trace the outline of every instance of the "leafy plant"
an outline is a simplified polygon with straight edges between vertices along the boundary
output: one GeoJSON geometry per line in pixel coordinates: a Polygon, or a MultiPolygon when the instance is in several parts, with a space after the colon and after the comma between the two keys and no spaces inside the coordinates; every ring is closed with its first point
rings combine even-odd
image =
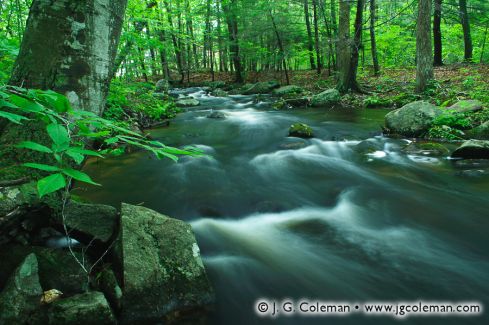
{"type": "Polygon", "coordinates": [[[54,163],[46,164],[35,162],[25,162],[22,166],[41,171],[49,175],[37,181],[37,188],[40,197],[67,187],[72,179],[86,183],[97,185],[87,174],[72,167],[82,163],[88,155],[102,158],[120,145],[132,145],[151,152],[159,159],[164,157],[177,161],[179,155],[202,155],[202,151],[192,148],[179,149],[166,146],[160,142],[147,139],[142,135],[123,127],[118,123],[98,116],[90,112],[73,109],[66,97],[53,91],[31,90],[10,86],[0,88],[0,117],[4,118],[15,124],[21,124],[27,120],[38,120],[44,122],[48,145],[30,141],[22,141],[14,146],[18,148],[29,150],[49,155],[54,163]],[[93,139],[102,140],[107,149],[96,151],[88,149],[88,145],[93,139]]]}

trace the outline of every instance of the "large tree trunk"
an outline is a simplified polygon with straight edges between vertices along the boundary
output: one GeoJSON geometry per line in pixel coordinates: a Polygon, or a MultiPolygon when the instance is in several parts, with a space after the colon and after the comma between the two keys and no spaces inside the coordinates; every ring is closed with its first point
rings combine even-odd
{"type": "Polygon", "coordinates": [[[463,28],[464,36],[464,57],[465,61],[472,61],[473,51],[473,49],[471,33],[470,27],[469,18],[467,10],[467,0],[459,0],[460,11],[460,15],[461,23],[463,28]]]}
{"type": "Polygon", "coordinates": [[[127,0],[92,0],[78,1],[58,0],[34,0],[31,7],[24,37],[19,54],[9,84],[31,88],[52,89],[66,95],[74,107],[99,114],[103,111],[110,81],[113,76],[112,71],[120,35],[127,0]]]}
{"type": "Polygon", "coordinates": [[[240,54],[238,32],[238,27],[236,13],[236,0],[229,0],[222,3],[222,7],[225,14],[228,27],[230,46],[229,44],[231,58],[233,62],[235,73],[235,83],[243,83],[242,68],[241,59],[240,54]]]}
{"type": "Polygon", "coordinates": [[[376,4],[375,0],[370,0],[370,31],[371,47],[371,51],[374,70],[374,75],[378,76],[380,72],[380,68],[378,58],[377,51],[377,47],[375,31],[376,15],[376,4]]]}
{"type": "Polygon", "coordinates": [[[350,0],[339,0],[339,9],[340,7],[339,16],[338,36],[337,53],[337,89],[341,92],[345,92],[348,86],[348,75],[349,67],[351,63],[350,40],[350,0]]]}
{"type": "Polygon", "coordinates": [[[432,0],[420,0],[418,6],[418,16],[417,21],[416,42],[417,65],[416,74],[416,91],[419,92],[426,90],[429,81],[433,79],[433,58],[432,47],[431,24],[431,12],[432,0]]]}
{"type": "Polygon", "coordinates": [[[316,58],[317,66],[316,64],[317,72],[319,75],[321,72],[322,66],[320,49],[319,38],[318,18],[317,11],[317,0],[312,0],[313,8],[313,18],[315,37],[315,44],[316,58]]]}
{"type": "Polygon", "coordinates": [[[306,26],[308,37],[308,48],[309,54],[310,66],[311,70],[315,70],[316,68],[313,51],[313,44],[311,28],[308,4],[309,0],[304,0],[304,11],[306,26]]]}
{"type": "Polygon", "coordinates": [[[441,24],[442,4],[443,0],[434,0],[434,12],[433,27],[434,49],[434,66],[443,66],[442,57],[442,43],[441,24]]]}
{"type": "Polygon", "coordinates": [[[351,60],[346,80],[347,81],[346,86],[343,90],[347,91],[350,90],[357,91],[361,91],[357,81],[357,72],[359,60],[359,51],[362,46],[363,17],[364,5],[364,0],[357,0],[357,8],[355,22],[355,29],[354,33],[353,46],[351,50],[351,60]]]}

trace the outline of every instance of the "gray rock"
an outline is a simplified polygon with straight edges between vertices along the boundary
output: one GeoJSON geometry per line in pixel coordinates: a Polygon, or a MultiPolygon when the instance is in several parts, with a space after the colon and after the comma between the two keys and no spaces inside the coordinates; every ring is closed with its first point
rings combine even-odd
{"type": "Polygon", "coordinates": [[[217,119],[223,119],[227,116],[222,112],[218,111],[214,111],[212,112],[206,116],[208,117],[206,118],[217,119]]]}
{"type": "Polygon", "coordinates": [[[310,104],[311,98],[307,97],[300,97],[296,98],[291,98],[285,99],[286,104],[291,106],[294,107],[304,107],[310,104]]]}
{"type": "Polygon", "coordinates": [[[43,291],[39,281],[37,257],[33,254],[29,254],[11,276],[8,281],[4,289],[0,294],[0,324],[23,324],[27,322],[31,314],[39,307],[41,298],[43,291]]]}
{"type": "Polygon", "coordinates": [[[306,138],[310,138],[314,137],[313,131],[311,127],[306,124],[300,123],[294,123],[289,129],[289,136],[294,137],[306,138]]]}
{"type": "Polygon", "coordinates": [[[166,315],[181,310],[198,309],[214,302],[214,295],[206,274],[200,255],[199,249],[190,225],[180,220],[173,219],[146,208],[122,203],[121,240],[123,259],[124,279],[123,300],[122,323],[130,324],[160,320],[166,315]]]}
{"type": "Polygon", "coordinates": [[[451,156],[454,158],[473,159],[489,159],[489,141],[479,140],[469,140],[464,142],[461,146],[454,151],[451,156]]]}
{"type": "Polygon", "coordinates": [[[168,93],[171,87],[170,88],[170,83],[169,81],[165,79],[161,79],[156,83],[156,87],[155,92],[158,93],[168,93]]]}
{"type": "Polygon", "coordinates": [[[448,156],[450,152],[448,148],[443,145],[439,143],[429,142],[412,142],[402,150],[408,154],[412,154],[425,156],[440,157],[448,156]]]}
{"type": "Polygon", "coordinates": [[[113,271],[107,266],[97,275],[98,282],[98,286],[105,296],[113,308],[120,311],[122,307],[122,290],[113,271]]]}
{"type": "Polygon", "coordinates": [[[475,112],[481,110],[483,105],[481,101],[475,100],[462,100],[447,108],[448,110],[453,111],[459,113],[471,112],[475,112]]]}
{"type": "Polygon", "coordinates": [[[242,92],[243,95],[259,94],[263,94],[270,93],[275,89],[280,87],[280,84],[276,81],[271,81],[267,82],[259,82],[254,84],[242,92]]]}
{"type": "Polygon", "coordinates": [[[385,123],[386,127],[390,133],[411,137],[416,137],[424,135],[432,125],[434,120],[444,112],[439,108],[425,101],[417,101],[407,104],[401,108],[388,113],[385,117],[385,123]]]}
{"type": "Polygon", "coordinates": [[[36,187],[36,183],[32,182],[34,183],[29,183],[18,186],[0,187],[0,217],[1,217],[18,208],[25,209],[31,207],[40,203],[37,193],[36,187]]]}
{"type": "Polygon", "coordinates": [[[213,96],[216,97],[227,97],[228,95],[229,94],[225,91],[221,89],[217,89],[211,92],[212,97],[213,96]]]}
{"type": "Polygon", "coordinates": [[[487,121],[477,127],[467,131],[467,135],[472,138],[476,139],[485,140],[489,140],[489,121],[487,121]]]}
{"type": "Polygon", "coordinates": [[[46,313],[47,324],[52,325],[60,324],[67,325],[91,324],[94,325],[107,325],[116,324],[116,320],[110,307],[102,292],[92,291],[56,301],[52,303],[46,313]]]}
{"type": "Polygon", "coordinates": [[[381,140],[375,139],[367,139],[354,146],[353,149],[354,150],[358,153],[363,154],[369,154],[378,151],[383,151],[384,149],[384,145],[381,140]]]}
{"type": "Polygon", "coordinates": [[[338,103],[341,99],[341,97],[339,91],[335,89],[329,89],[327,90],[315,95],[312,97],[310,105],[314,107],[321,107],[330,106],[338,103]]]}
{"type": "Polygon", "coordinates": [[[188,98],[190,99],[180,99],[176,101],[176,106],[179,107],[192,107],[197,106],[201,103],[199,101],[193,98],[188,98]]]}
{"type": "Polygon", "coordinates": [[[294,85],[286,85],[288,86],[283,86],[273,91],[273,94],[277,96],[293,95],[302,94],[304,91],[304,89],[298,86],[294,85]]]}
{"type": "MultiPolygon", "coordinates": [[[[108,242],[115,233],[117,228],[118,218],[118,212],[114,207],[106,205],[81,203],[71,200],[64,210],[65,222],[67,227],[73,231],[71,236],[79,241],[88,243],[93,239],[99,240],[103,242],[108,242]]],[[[63,218],[60,212],[53,217],[58,224],[63,224],[63,218]]]]}

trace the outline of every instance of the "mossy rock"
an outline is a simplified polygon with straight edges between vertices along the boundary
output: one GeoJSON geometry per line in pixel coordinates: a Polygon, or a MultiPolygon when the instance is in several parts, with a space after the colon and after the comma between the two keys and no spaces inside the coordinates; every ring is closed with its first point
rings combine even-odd
{"type": "Polygon", "coordinates": [[[413,142],[403,149],[403,151],[409,154],[414,154],[428,156],[441,157],[450,155],[450,150],[442,144],[434,142],[413,142]]]}
{"type": "Polygon", "coordinates": [[[313,129],[309,126],[307,124],[301,123],[294,123],[289,129],[289,136],[294,137],[306,138],[310,138],[314,137],[313,129]]]}

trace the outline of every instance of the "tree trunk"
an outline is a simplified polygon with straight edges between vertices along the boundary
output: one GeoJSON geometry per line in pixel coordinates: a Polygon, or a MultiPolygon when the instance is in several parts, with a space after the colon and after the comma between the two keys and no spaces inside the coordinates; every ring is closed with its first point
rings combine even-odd
{"type": "Polygon", "coordinates": [[[461,23],[463,28],[464,36],[464,57],[465,61],[471,62],[472,60],[473,52],[473,48],[471,34],[469,19],[467,9],[467,0],[459,0],[460,11],[460,15],[461,23]]]}
{"type": "Polygon", "coordinates": [[[304,0],[304,10],[306,26],[308,37],[308,48],[309,54],[310,66],[311,70],[315,70],[316,68],[313,51],[313,44],[311,28],[308,4],[309,0],[304,0]]]}
{"type": "Polygon", "coordinates": [[[344,89],[346,91],[350,90],[357,91],[361,91],[357,81],[357,74],[359,59],[359,51],[362,46],[363,17],[364,3],[365,0],[357,0],[357,9],[355,21],[355,28],[354,35],[353,46],[351,50],[351,61],[349,67],[348,74],[346,79],[347,83],[344,89]]]}
{"type": "Polygon", "coordinates": [[[487,26],[485,30],[482,46],[481,50],[480,63],[483,63],[483,61],[485,49],[487,39],[488,29],[489,31],[489,26],[487,26]]]}
{"type": "Polygon", "coordinates": [[[227,22],[230,42],[230,54],[234,65],[235,75],[235,83],[242,83],[243,81],[241,60],[240,55],[238,33],[238,29],[236,13],[236,0],[228,0],[228,2],[223,5],[223,10],[225,14],[227,22]]]}
{"type": "MultiPolygon", "coordinates": [[[[177,64],[177,68],[179,72],[180,76],[180,83],[183,83],[185,76],[183,68],[182,57],[182,55],[181,50],[175,34],[172,30],[171,35],[172,41],[175,53],[176,60],[177,64]]],[[[168,23],[173,30],[173,21],[171,16],[172,14],[168,1],[164,0],[166,1],[163,2],[167,12],[167,17],[168,23]]]]}
{"type": "Polygon", "coordinates": [[[103,112],[110,81],[113,75],[113,67],[121,30],[127,0],[91,0],[79,1],[57,0],[54,5],[52,0],[33,0],[29,15],[23,41],[13,71],[9,84],[31,88],[52,89],[66,95],[73,107],[95,113],[99,115],[103,112]]]}
{"type": "MultiPolygon", "coordinates": [[[[170,81],[171,80],[171,76],[167,57],[166,47],[165,46],[160,50],[161,65],[162,63],[163,73],[165,78],[170,81]]],[[[166,42],[166,38],[165,31],[162,29],[158,31],[158,36],[160,41],[164,46],[165,44],[166,42]]]]}
{"type": "Polygon", "coordinates": [[[337,89],[341,92],[346,92],[348,88],[348,75],[349,67],[351,63],[350,40],[350,0],[339,0],[339,20],[338,33],[337,56],[337,89]]]}
{"type": "Polygon", "coordinates": [[[314,24],[315,40],[316,62],[317,60],[317,73],[320,74],[322,69],[321,56],[320,50],[319,37],[318,21],[317,12],[317,1],[319,0],[312,0],[313,6],[313,20],[314,24]]]}
{"type": "Polygon", "coordinates": [[[374,70],[374,75],[377,76],[380,74],[380,69],[378,60],[377,49],[375,30],[376,16],[376,4],[375,0],[370,0],[370,29],[371,51],[374,70]]]}
{"type": "Polygon", "coordinates": [[[416,36],[416,50],[417,58],[416,81],[416,91],[421,92],[425,91],[430,80],[432,80],[434,76],[433,71],[433,58],[432,47],[431,24],[431,7],[432,0],[420,0],[418,6],[418,12],[416,36]]]}
{"type": "Polygon", "coordinates": [[[288,73],[287,63],[286,60],[284,47],[274,18],[271,9],[269,9],[269,13],[272,23],[273,28],[276,35],[279,48],[280,51],[282,56],[282,62],[285,74],[286,80],[287,85],[290,85],[290,81],[288,73]]]}
{"type": "Polygon", "coordinates": [[[434,12],[433,27],[434,49],[434,66],[443,66],[442,55],[442,39],[441,26],[442,4],[443,0],[434,0],[434,12]]]}

